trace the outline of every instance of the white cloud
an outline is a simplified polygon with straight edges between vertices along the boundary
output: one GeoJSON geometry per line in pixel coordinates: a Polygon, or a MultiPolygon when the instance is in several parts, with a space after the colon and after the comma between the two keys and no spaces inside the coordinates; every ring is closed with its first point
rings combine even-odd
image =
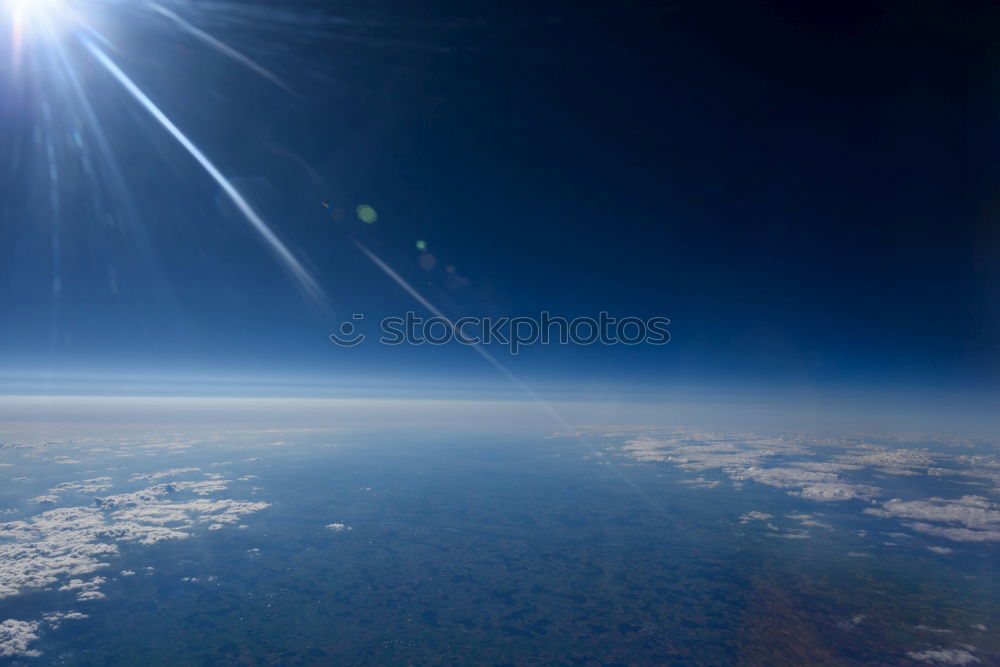
{"type": "Polygon", "coordinates": [[[700,488],[714,488],[721,483],[717,480],[708,480],[702,476],[697,477],[697,478],[680,480],[681,483],[686,484],[700,488]]]}
{"type": "Polygon", "coordinates": [[[332,523],[325,526],[327,528],[335,532],[341,532],[346,530],[349,531],[353,528],[342,523],[332,523]]]}
{"type": "Polygon", "coordinates": [[[99,511],[89,508],[63,508],[46,512],[25,523],[31,529],[17,531],[19,538],[28,540],[0,545],[0,598],[15,595],[26,589],[39,588],[54,585],[60,578],[89,574],[107,565],[100,559],[117,553],[117,546],[97,541],[98,532],[105,523],[99,511]]]}
{"type": "Polygon", "coordinates": [[[915,629],[926,632],[929,632],[937,634],[951,634],[954,632],[950,629],[942,628],[937,628],[929,626],[923,624],[915,625],[915,629]]]}
{"type": "Polygon", "coordinates": [[[188,538],[197,524],[229,525],[238,523],[243,516],[266,508],[268,503],[202,499],[172,502],[164,497],[176,493],[180,482],[153,485],[143,490],[96,499],[97,507],[72,507],[49,510],[24,521],[0,523],[0,584],[0,599],[31,589],[44,588],[69,579],[92,573],[109,565],[107,559],[118,553],[117,541],[148,545],[167,540],[188,538]]]}
{"type": "MultiPolygon", "coordinates": [[[[956,499],[933,498],[876,502],[882,491],[866,480],[873,473],[883,478],[920,475],[976,478],[972,481],[954,480],[960,483],[993,487],[993,492],[1000,493],[1000,457],[993,455],[968,455],[943,451],[872,444],[859,436],[823,437],[788,436],[772,437],[749,434],[732,434],[637,427],[627,430],[610,427],[602,434],[610,438],[624,438],[623,446],[610,448],[638,462],[668,464],[687,471],[717,470],[729,477],[736,489],[750,482],[782,489],[790,495],[813,501],[863,501],[874,505],[864,510],[869,515],[906,521],[904,525],[917,532],[960,542],[1000,542],[1000,507],[982,495],[969,495],[956,499]],[[866,479],[859,479],[859,471],[867,472],[866,479]]],[[[803,518],[803,526],[832,528],[831,524],[803,518]]],[[[698,487],[705,477],[681,482],[698,487]]],[[[954,441],[938,437],[939,444],[956,446],[954,441]]],[[[900,436],[895,442],[906,442],[900,436]]]]}
{"type": "Polygon", "coordinates": [[[80,592],[77,596],[77,601],[92,601],[104,599],[107,597],[104,593],[99,591],[94,590],[92,591],[86,591],[80,592]]]}
{"type": "MultiPolygon", "coordinates": [[[[778,532],[770,533],[771,536],[787,539],[809,539],[812,535],[807,531],[799,529],[795,529],[782,533],[778,532]]],[[[773,528],[775,527],[771,526],[769,527],[773,528]]]]}
{"type": "Polygon", "coordinates": [[[899,469],[909,467],[921,467],[925,468],[933,465],[935,460],[930,451],[923,449],[887,448],[877,446],[866,452],[851,452],[843,457],[844,460],[856,465],[870,466],[882,469],[899,469]]]}
{"type": "Polygon", "coordinates": [[[832,530],[833,526],[831,524],[815,519],[811,514],[790,514],[786,517],[799,521],[804,526],[815,527],[819,527],[832,530]]]}
{"type": "Polygon", "coordinates": [[[229,481],[220,477],[212,477],[211,479],[197,482],[179,482],[176,486],[178,490],[189,490],[198,495],[207,495],[214,492],[227,490],[229,481]]]}
{"type": "Polygon", "coordinates": [[[837,482],[824,482],[816,484],[810,484],[797,491],[792,491],[788,493],[807,499],[821,501],[841,501],[857,499],[862,500],[869,499],[878,492],[877,488],[866,485],[837,482]]]}
{"type": "Polygon", "coordinates": [[[808,460],[813,455],[799,439],[768,438],[757,436],[746,436],[738,438],[708,434],[685,434],[685,437],[656,439],[645,436],[628,440],[622,449],[632,459],[643,462],[665,462],[690,471],[719,469],[735,482],[750,481],[787,490],[789,494],[815,501],[827,502],[859,499],[868,500],[878,493],[879,489],[869,485],[849,482],[840,478],[839,473],[865,467],[863,456],[858,456],[863,462],[856,462],[847,457],[841,461],[824,461],[808,460]],[[771,465],[778,460],[783,461],[781,466],[771,465]],[[807,460],[793,460],[804,456],[807,460]]]}
{"type": "Polygon", "coordinates": [[[155,473],[139,474],[133,475],[131,479],[134,481],[153,481],[155,480],[171,478],[191,472],[200,472],[201,469],[196,467],[189,467],[185,468],[176,468],[155,473]]]}
{"type": "Polygon", "coordinates": [[[944,527],[921,522],[904,523],[904,525],[916,531],[958,542],[968,542],[972,543],[983,542],[995,542],[1000,541],[1000,530],[973,530],[957,527],[944,527]]]}
{"type": "Polygon", "coordinates": [[[936,648],[917,652],[908,652],[907,655],[915,660],[931,663],[951,665],[963,665],[982,662],[969,651],[965,649],[943,648],[936,648]]]}
{"type": "Polygon", "coordinates": [[[60,591],[78,591],[76,599],[79,601],[89,601],[105,599],[106,595],[98,590],[99,585],[106,583],[106,579],[102,577],[95,577],[90,580],[86,581],[79,579],[74,579],[59,588],[60,591]]]}
{"type": "Polygon", "coordinates": [[[866,616],[865,614],[857,614],[852,616],[849,620],[842,621],[838,623],[838,626],[845,630],[850,630],[858,626],[865,620],[866,616]]]}
{"type": "Polygon", "coordinates": [[[72,579],[67,584],[60,586],[58,590],[63,591],[86,590],[94,590],[101,585],[106,583],[106,579],[102,577],[95,577],[90,580],[86,581],[79,579],[72,579]]]}
{"type": "Polygon", "coordinates": [[[32,657],[40,655],[39,651],[29,649],[30,644],[38,638],[37,631],[39,626],[38,622],[30,622],[8,619],[0,623],[0,657],[10,657],[21,656],[32,657]]]}
{"type": "Polygon", "coordinates": [[[63,482],[50,489],[50,493],[59,494],[68,491],[75,491],[82,494],[92,495],[106,490],[111,487],[111,477],[100,477],[75,482],[71,481],[63,482]]]}
{"type": "Polygon", "coordinates": [[[1000,511],[995,504],[983,497],[968,495],[957,499],[946,499],[934,497],[928,499],[906,501],[896,498],[882,503],[881,507],[865,509],[865,513],[884,518],[915,519],[916,521],[903,524],[919,532],[962,542],[981,542],[1000,541],[1000,511]]]}
{"type": "Polygon", "coordinates": [[[50,625],[54,629],[58,629],[64,620],[80,620],[89,618],[89,615],[75,611],[68,611],[66,612],[56,611],[43,614],[43,620],[50,625]]]}

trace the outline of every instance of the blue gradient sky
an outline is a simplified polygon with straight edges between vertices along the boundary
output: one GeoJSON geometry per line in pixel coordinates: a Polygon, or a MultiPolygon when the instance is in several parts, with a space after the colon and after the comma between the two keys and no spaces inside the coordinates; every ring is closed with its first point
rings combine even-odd
{"type": "Polygon", "coordinates": [[[73,67],[62,71],[50,48],[27,41],[20,68],[0,58],[0,261],[0,383],[9,392],[101,390],[172,377],[163,392],[207,382],[237,393],[255,382],[346,394],[499,391],[508,381],[465,346],[336,348],[326,336],[355,312],[370,322],[420,307],[349,242],[351,235],[370,247],[449,316],[597,315],[670,317],[672,340],[668,346],[534,346],[515,359],[497,348],[496,355],[529,384],[554,393],[586,393],[589,398],[710,388],[778,396],[885,391],[957,396],[988,406],[998,381],[998,114],[996,7],[920,3],[838,6],[836,15],[797,3],[729,4],[725,11],[697,3],[544,3],[382,3],[375,6],[258,2],[235,14],[218,6],[165,5],[282,78],[294,95],[201,43],[164,18],[122,3],[94,10],[93,23],[114,47],[109,56],[213,161],[318,280],[329,299],[321,305],[305,296],[271,250],[192,158],[67,34],[59,38],[73,67]],[[378,222],[365,226],[353,212],[363,202],[378,210],[378,222]],[[97,125],[88,124],[71,78],[89,98],[97,125]],[[437,267],[422,269],[416,240],[426,240],[437,267]]]}

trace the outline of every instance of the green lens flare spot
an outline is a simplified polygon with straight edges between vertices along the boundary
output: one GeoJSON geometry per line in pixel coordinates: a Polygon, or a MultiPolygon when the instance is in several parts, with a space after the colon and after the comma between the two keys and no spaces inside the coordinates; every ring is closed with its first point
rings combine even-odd
{"type": "Polygon", "coordinates": [[[423,240],[417,240],[416,245],[417,249],[423,252],[427,250],[427,242],[423,240]]]}
{"type": "Polygon", "coordinates": [[[364,223],[371,224],[375,222],[378,218],[377,212],[370,205],[362,204],[357,207],[356,212],[359,219],[364,223]]]}

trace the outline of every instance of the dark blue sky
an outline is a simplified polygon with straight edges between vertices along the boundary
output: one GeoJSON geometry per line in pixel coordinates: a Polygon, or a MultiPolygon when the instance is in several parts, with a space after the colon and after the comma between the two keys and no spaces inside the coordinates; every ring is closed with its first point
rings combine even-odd
{"type": "Polygon", "coordinates": [[[664,347],[536,347],[505,363],[531,382],[551,386],[629,387],[712,383],[788,387],[887,386],[992,392],[998,378],[998,183],[1000,10],[987,3],[882,3],[817,7],[812,3],[385,3],[259,2],[226,6],[168,4],[173,11],[280,76],[297,95],[285,92],[156,15],[124,5],[94,9],[93,24],[116,48],[108,54],[216,164],[316,276],[329,297],[328,311],[310,304],[274,255],[200,167],[85,51],[70,31],[61,37],[71,72],[40,42],[26,44],[21,70],[2,59],[0,248],[2,262],[0,360],[4,373],[180,374],[448,383],[455,378],[500,384],[506,381],[468,348],[335,348],[326,336],[355,311],[373,321],[417,305],[347,240],[353,235],[375,251],[449,315],[629,315],[670,317],[673,340],[664,347]],[[76,76],[102,132],[90,125],[70,82],[76,76]],[[425,240],[438,263],[430,272],[420,267],[416,240],[425,240]],[[374,206],[380,219],[366,226],[353,215],[360,202],[374,206]],[[320,202],[346,211],[339,221],[320,202]]]}

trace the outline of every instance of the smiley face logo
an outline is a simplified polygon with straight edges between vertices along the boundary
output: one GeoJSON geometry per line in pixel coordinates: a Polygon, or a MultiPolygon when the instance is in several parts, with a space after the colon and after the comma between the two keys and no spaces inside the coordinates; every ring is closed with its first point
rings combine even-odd
{"type": "MultiPolygon", "coordinates": [[[[349,320],[341,323],[339,328],[339,332],[334,332],[329,335],[330,340],[337,345],[343,347],[353,347],[365,341],[366,335],[356,331],[356,327],[353,321],[349,320]]],[[[359,321],[364,319],[364,314],[354,314],[351,320],[359,321]]]]}

